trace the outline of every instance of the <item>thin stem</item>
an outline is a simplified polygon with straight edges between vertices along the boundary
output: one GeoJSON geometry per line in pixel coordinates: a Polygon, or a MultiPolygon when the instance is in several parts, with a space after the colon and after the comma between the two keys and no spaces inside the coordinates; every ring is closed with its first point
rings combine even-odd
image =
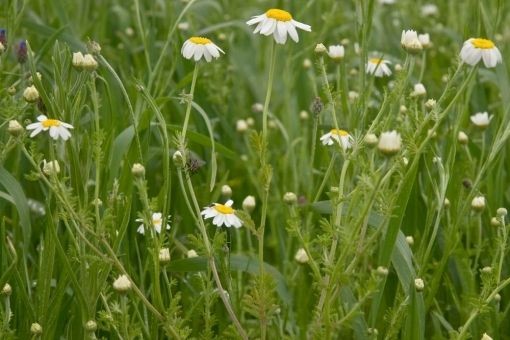
{"type": "Polygon", "coordinates": [[[187,129],[189,121],[194,93],[198,71],[198,63],[195,63],[195,67],[194,68],[192,82],[190,92],[188,96],[187,102],[187,106],[185,116],[185,118],[181,135],[182,141],[181,139],[181,144],[185,145],[184,144],[186,137],[187,129]]]}
{"type": "Polygon", "coordinates": [[[269,105],[271,98],[273,84],[274,74],[274,70],[276,62],[276,48],[274,40],[271,45],[270,60],[270,65],[268,78],[268,82],[266,94],[263,111],[262,138],[263,138],[264,146],[267,145],[267,121],[269,109],[269,105]]]}

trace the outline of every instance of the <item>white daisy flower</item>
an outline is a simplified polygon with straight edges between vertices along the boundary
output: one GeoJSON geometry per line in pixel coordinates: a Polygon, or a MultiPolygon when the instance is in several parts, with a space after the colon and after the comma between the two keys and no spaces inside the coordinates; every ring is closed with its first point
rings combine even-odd
{"type": "MultiPolygon", "coordinates": [[[[162,213],[160,212],[156,212],[152,214],[151,223],[154,228],[154,229],[158,234],[161,233],[162,222],[162,213]]],[[[138,227],[137,232],[141,234],[145,234],[145,226],[143,223],[138,227]]],[[[143,218],[138,218],[140,219],[136,219],[136,222],[143,222],[143,218]]],[[[170,230],[170,225],[166,223],[166,230],[170,230]]]]}
{"type": "Polygon", "coordinates": [[[223,224],[227,227],[235,226],[234,227],[239,229],[242,225],[242,221],[235,215],[235,211],[232,207],[233,201],[229,200],[224,204],[215,203],[210,206],[204,208],[204,209],[201,213],[204,217],[204,219],[213,218],[212,223],[220,228],[223,224]]]}
{"type": "Polygon", "coordinates": [[[199,61],[203,56],[207,62],[211,62],[212,58],[217,58],[220,56],[220,52],[224,54],[225,52],[211,41],[210,39],[202,37],[192,37],[185,41],[182,47],[181,52],[184,58],[189,59],[194,58],[195,61],[199,61]]]}
{"type": "Polygon", "coordinates": [[[296,28],[311,32],[311,26],[294,20],[289,12],[279,9],[269,9],[267,12],[261,15],[255,16],[247,22],[247,25],[252,25],[257,24],[253,34],[259,33],[266,36],[273,34],[276,43],[281,44],[285,44],[287,40],[287,35],[289,35],[293,41],[298,42],[299,40],[298,34],[296,28]]]}
{"type": "Polygon", "coordinates": [[[421,7],[421,15],[424,16],[434,16],[438,14],[439,12],[438,7],[434,4],[426,4],[421,7]]]}
{"type": "Polygon", "coordinates": [[[386,65],[391,63],[390,61],[382,59],[383,58],[370,58],[366,66],[366,73],[369,74],[376,76],[374,77],[379,77],[390,76],[392,73],[391,69],[386,65]]]}
{"type": "Polygon", "coordinates": [[[345,151],[350,148],[351,148],[353,140],[352,136],[346,131],[345,130],[337,129],[332,129],[331,131],[327,133],[320,137],[321,142],[325,145],[333,145],[335,141],[336,142],[341,146],[344,151],[345,151]]]}
{"type": "Polygon", "coordinates": [[[478,112],[480,113],[476,113],[470,117],[471,122],[476,126],[480,128],[486,128],[489,124],[493,116],[489,117],[489,116],[488,112],[478,112]]]}
{"type": "Polygon", "coordinates": [[[58,140],[59,137],[65,141],[71,137],[71,133],[67,129],[73,129],[73,126],[67,123],[54,119],[49,119],[44,115],[39,115],[37,118],[38,122],[30,124],[25,128],[28,130],[33,130],[29,137],[34,137],[42,131],[49,131],[50,136],[55,140],[58,140]]]}
{"type": "Polygon", "coordinates": [[[488,68],[494,68],[497,64],[502,62],[502,56],[499,50],[491,40],[479,38],[471,38],[464,42],[463,46],[460,53],[460,57],[463,62],[469,65],[473,66],[477,64],[483,58],[484,65],[488,68]]]}

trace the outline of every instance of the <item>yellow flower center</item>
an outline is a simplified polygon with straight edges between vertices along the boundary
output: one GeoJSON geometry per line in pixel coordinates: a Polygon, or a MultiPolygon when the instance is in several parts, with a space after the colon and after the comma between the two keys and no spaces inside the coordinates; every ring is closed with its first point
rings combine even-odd
{"type": "Polygon", "coordinates": [[[475,48],[482,49],[491,49],[495,47],[494,43],[490,40],[481,38],[477,38],[470,41],[475,48]]]}
{"type": "Polygon", "coordinates": [[[162,223],[162,219],[158,218],[153,218],[153,220],[152,221],[154,226],[159,225],[162,223]]]}
{"type": "Polygon", "coordinates": [[[283,10],[277,9],[270,9],[266,12],[266,16],[269,18],[275,19],[279,21],[284,21],[282,22],[291,21],[292,19],[292,15],[288,12],[283,10]]]}
{"type": "Polygon", "coordinates": [[[191,37],[189,40],[193,43],[201,45],[205,45],[211,43],[211,40],[207,38],[203,37],[191,37]]]}
{"type": "Polygon", "coordinates": [[[234,209],[228,206],[220,204],[215,204],[214,209],[216,209],[219,213],[224,214],[232,214],[234,213],[234,209]]]}
{"type": "Polygon", "coordinates": [[[345,137],[349,135],[349,133],[347,131],[339,129],[333,129],[329,132],[333,135],[337,135],[341,137],[345,137]]]}
{"type": "Polygon", "coordinates": [[[378,65],[384,63],[384,60],[381,58],[373,58],[369,59],[369,61],[370,63],[378,65]]]}
{"type": "Polygon", "coordinates": [[[52,127],[53,126],[57,127],[60,126],[61,122],[59,120],[51,119],[46,119],[46,120],[41,122],[42,126],[46,128],[52,127]]]}

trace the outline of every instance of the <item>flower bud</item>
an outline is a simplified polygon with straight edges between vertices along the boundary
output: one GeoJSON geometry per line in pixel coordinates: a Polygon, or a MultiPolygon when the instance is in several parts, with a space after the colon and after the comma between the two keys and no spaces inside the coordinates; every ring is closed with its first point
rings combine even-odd
{"type": "Polygon", "coordinates": [[[481,340],[493,340],[493,338],[486,333],[483,333],[481,340]]]}
{"type": "Polygon", "coordinates": [[[10,296],[12,293],[12,288],[9,283],[6,283],[2,289],[0,293],[2,294],[0,295],[10,296]]]}
{"type": "Polygon", "coordinates": [[[497,215],[501,217],[505,217],[508,213],[506,208],[502,207],[501,207],[497,209],[497,215]]]}
{"type": "Polygon", "coordinates": [[[401,105],[399,108],[399,112],[402,114],[408,113],[407,112],[408,110],[406,106],[405,105],[401,105]]]}
{"type": "Polygon", "coordinates": [[[159,260],[162,264],[166,264],[166,263],[170,262],[171,258],[169,248],[161,248],[159,252],[159,260]]]}
{"type": "Polygon", "coordinates": [[[426,95],[427,93],[426,89],[423,84],[419,83],[418,83],[414,85],[414,89],[412,93],[411,92],[411,96],[416,97],[422,97],[426,95]]]}
{"type": "Polygon", "coordinates": [[[5,51],[5,47],[0,41],[0,55],[2,55],[5,51]]]}
{"type": "Polygon", "coordinates": [[[72,66],[78,69],[80,69],[83,67],[84,59],[82,52],[74,52],[72,55],[72,66]]]}
{"type": "Polygon", "coordinates": [[[427,33],[423,34],[419,34],[418,36],[418,39],[424,49],[431,47],[430,37],[431,36],[427,33]]]}
{"type": "Polygon", "coordinates": [[[492,267],[488,266],[484,267],[481,270],[482,273],[485,274],[491,274],[493,270],[492,267]]]}
{"type": "Polygon", "coordinates": [[[501,296],[499,293],[494,296],[494,301],[496,302],[500,302],[501,300],[501,296]]]}
{"type": "Polygon", "coordinates": [[[132,285],[130,280],[127,275],[122,274],[115,280],[113,284],[113,288],[118,292],[121,293],[125,293],[131,290],[132,289],[132,285]]]}
{"type": "Polygon", "coordinates": [[[448,198],[445,198],[443,204],[446,209],[448,209],[450,206],[450,202],[448,198]]]}
{"type": "Polygon", "coordinates": [[[90,320],[86,322],[84,327],[86,331],[91,332],[95,332],[97,329],[97,324],[94,320],[90,320]]]}
{"type": "Polygon", "coordinates": [[[300,248],[296,253],[294,259],[299,263],[304,264],[308,262],[309,260],[308,254],[306,252],[304,248],[300,248]]]}
{"type": "Polygon", "coordinates": [[[133,176],[138,177],[143,177],[145,173],[145,169],[143,165],[139,163],[134,163],[131,170],[133,176]]]}
{"type": "Polygon", "coordinates": [[[459,131],[458,136],[458,142],[463,145],[464,145],[468,144],[469,140],[468,136],[463,131],[459,131]]]}
{"type": "Polygon", "coordinates": [[[471,206],[474,211],[479,212],[483,211],[485,207],[485,197],[481,196],[476,196],[478,197],[474,197],[471,203],[471,206]]]}
{"type": "Polygon", "coordinates": [[[306,69],[308,69],[312,67],[312,63],[310,59],[307,58],[303,60],[303,67],[306,69]]]}
{"type": "Polygon", "coordinates": [[[376,146],[378,143],[378,139],[376,135],[372,133],[369,134],[367,134],[364,138],[364,142],[368,145],[366,146],[372,147],[376,146]]]}
{"type": "Polygon", "coordinates": [[[253,117],[248,117],[246,120],[246,122],[249,127],[253,127],[255,125],[255,121],[253,117]]]}
{"type": "Polygon", "coordinates": [[[45,160],[43,160],[43,166],[42,170],[44,174],[48,176],[57,175],[60,173],[60,168],[59,164],[57,160],[50,161],[48,162],[45,160]]]}
{"type": "Polygon", "coordinates": [[[327,52],[327,50],[324,44],[320,43],[318,44],[317,44],[314,50],[314,52],[318,54],[322,54],[327,52]]]}
{"type": "Polygon", "coordinates": [[[428,99],[425,103],[425,107],[430,110],[431,110],[435,107],[437,103],[435,99],[428,99]]]}
{"type": "Polygon", "coordinates": [[[100,54],[101,50],[101,48],[100,44],[92,40],[89,40],[87,44],[87,48],[89,52],[90,53],[96,55],[100,54]]]}
{"type": "Polygon", "coordinates": [[[187,251],[187,258],[194,258],[198,257],[198,255],[196,251],[192,249],[191,249],[187,251]]]}
{"type": "Polygon", "coordinates": [[[250,213],[255,209],[256,205],[256,201],[254,196],[248,195],[250,196],[246,196],[242,203],[243,210],[244,210],[249,213],[250,213]]]}
{"type": "Polygon", "coordinates": [[[413,236],[406,236],[406,242],[409,246],[413,246],[414,244],[414,240],[413,236]]]}
{"type": "Polygon", "coordinates": [[[334,46],[329,46],[328,55],[333,61],[337,62],[341,61],[344,57],[345,53],[345,50],[343,46],[341,45],[332,45],[334,46]]]}
{"type": "Polygon", "coordinates": [[[492,217],[490,222],[491,226],[496,227],[502,226],[501,225],[501,220],[496,217],[492,217]]]}
{"type": "Polygon", "coordinates": [[[34,87],[33,85],[26,88],[23,93],[23,96],[26,101],[30,103],[36,102],[39,98],[39,93],[35,86],[34,87]]]}
{"type": "Polygon", "coordinates": [[[348,99],[352,102],[356,101],[359,97],[359,93],[355,91],[349,91],[348,94],[348,99]]]}
{"type": "Polygon", "coordinates": [[[30,328],[30,332],[35,335],[39,335],[42,334],[43,331],[42,326],[38,323],[32,323],[30,328]]]}
{"type": "Polygon", "coordinates": [[[309,115],[307,111],[306,110],[302,110],[301,112],[300,110],[299,116],[302,121],[305,121],[309,119],[309,115]]]}
{"type": "Polygon", "coordinates": [[[384,277],[388,275],[389,271],[387,270],[389,269],[383,266],[378,266],[376,270],[376,273],[380,276],[384,277]]]}
{"type": "Polygon", "coordinates": [[[407,52],[411,54],[417,54],[421,52],[423,48],[422,44],[421,44],[416,31],[412,30],[404,30],[403,32],[402,30],[401,41],[401,45],[403,49],[407,52]]]}
{"type": "Polygon", "coordinates": [[[182,154],[178,149],[177,151],[175,151],[172,157],[174,164],[177,168],[184,168],[185,164],[183,155],[182,154]]]}
{"type": "Polygon", "coordinates": [[[403,70],[403,68],[401,64],[396,64],[394,68],[396,72],[399,72],[403,70]]]}
{"type": "Polygon", "coordinates": [[[418,292],[422,292],[424,289],[424,285],[425,287],[424,281],[420,278],[416,278],[414,281],[416,291],[418,292]]]}
{"type": "Polygon", "coordinates": [[[221,188],[221,193],[224,197],[229,198],[232,196],[232,190],[230,186],[228,185],[223,185],[221,188]]]}
{"type": "Polygon", "coordinates": [[[283,201],[287,204],[291,205],[296,204],[297,200],[297,197],[295,193],[291,192],[286,192],[283,197],[283,201]]]}
{"type": "Polygon", "coordinates": [[[12,96],[16,94],[16,87],[14,85],[10,86],[7,90],[8,94],[12,96]]]}
{"type": "Polygon", "coordinates": [[[264,106],[263,104],[259,103],[254,103],[251,108],[253,112],[258,113],[259,113],[263,112],[264,106]]]}
{"type": "Polygon", "coordinates": [[[24,131],[24,127],[16,120],[10,120],[8,124],[8,129],[7,129],[9,133],[10,134],[15,137],[22,135],[24,131]]]}
{"type": "Polygon", "coordinates": [[[236,131],[240,133],[243,133],[247,131],[249,127],[247,122],[243,119],[239,119],[241,120],[237,120],[236,125],[236,131]]]}

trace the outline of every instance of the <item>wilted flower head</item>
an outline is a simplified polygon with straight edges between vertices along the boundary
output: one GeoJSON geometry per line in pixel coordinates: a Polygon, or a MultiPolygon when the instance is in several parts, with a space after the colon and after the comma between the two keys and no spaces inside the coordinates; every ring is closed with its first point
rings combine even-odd
{"type": "Polygon", "coordinates": [[[480,113],[476,113],[470,117],[471,122],[476,126],[482,129],[483,129],[487,128],[493,116],[489,117],[488,112],[478,112],[480,113]]]}
{"type": "Polygon", "coordinates": [[[464,43],[460,53],[460,57],[463,62],[469,65],[474,66],[479,63],[483,59],[484,66],[488,68],[494,68],[497,64],[502,62],[502,56],[499,50],[491,40],[480,38],[471,38],[464,42],[464,43]]]}
{"type": "Polygon", "coordinates": [[[403,30],[401,36],[401,45],[403,49],[409,53],[415,54],[421,52],[423,48],[423,47],[419,39],[416,31],[412,30],[403,30]]]}
{"type": "Polygon", "coordinates": [[[246,24],[251,25],[257,24],[253,34],[259,33],[266,36],[273,34],[276,43],[281,44],[286,44],[288,34],[296,43],[300,40],[296,28],[311,32],[311,26],[302,23],[294,20],[292,16],[289,12],[279,9],[275,9],[273,8],[260,15],[252,17],[246,24]]]}
{"type": "Polygon", "coordinates": [[[216,45],[209,39],[204,37],[192,37],[185,41],[182,47],[181,52],[184,58],[189,59],[193,58],[197,63],[203,56],[208,63],[214,58],[219,58],[220,52],[224,54],[224,51],[216,45]]]}
{"type": "Polygon", "coordinates": [[[333,46],[329,46],[328,52],[328,56],[335,61],[339,61],[343,59],[345,54],[345,51],[344,46],[340,45],[331,45],[333,46]]]}
{"type": "Polygon", "coordinates": [[[393,155],[400,151],[401,147],[401,136],[397,131],[393,130],[393,131],[381,133],[379,138],[378,149],[383,153],[387,155],[393,155]]]}
{"type": "Polygon", "coordinates": [[[28,53],[27,44],[25,40],[21,40],[23,41],[20,41],[16,48],[16,54],[18,62],[21,64],[25,63],[28,57],[28,53]]]}

